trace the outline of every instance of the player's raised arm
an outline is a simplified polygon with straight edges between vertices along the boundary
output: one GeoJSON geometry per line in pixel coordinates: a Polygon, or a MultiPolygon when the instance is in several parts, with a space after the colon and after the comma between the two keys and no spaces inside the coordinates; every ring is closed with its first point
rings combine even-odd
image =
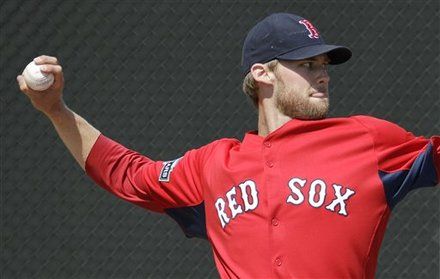
{"type": "MultiPolygon", "coordinates": [[[[212,149],[212,144],[198,150],[189,151],[178,159],[166,162],[154,161],[143,155],[131,150],[103,135],[85,120],[67,107],[62,98],[64,83],[62,68],[55,57],[41,56],[35,59],[36,64],[42,66],[43,75],[37,70],[38,74],[34,76],[34,80],[28,78],[27,73],[18,76],[17,80],[22,92],[27,95],[36,109],[42,112],[50,119],[63,142],[86,173],[100,186],[122,199],[154,211],[163,212],[167,209],[184,207],[190,205],[199,205],[203,202],[200,173],[212,149]],[[54,74],[54,83],[42,91],[34,90],[30,87],[44,89],[45,80],[37,80],[45,74],[54,74]],[[180,192],[179,189],[186,189],[180,192]]],[[[190,236],[195,233],[185,232],[190,236]]]]}
{"type": "Polygon", "coordinates": [[[35,108],[45,114],[52,122],[58,134],[68,149],[84,171],[85,168],[85,162],[90,151],[100,134],[98,130],[81,117],[67,107],[62,98],[64,83],[62,68],[56,57],[42,55],[34,59],[35,63],[40,66],[41,72],[48,74],[49,73],[54,74],[54,83],[47,89],[43,91],[37,91],[30,88],[26,82],[23,75],[17,75],[17,81],[21,91],[28,97],[35,108]]]}

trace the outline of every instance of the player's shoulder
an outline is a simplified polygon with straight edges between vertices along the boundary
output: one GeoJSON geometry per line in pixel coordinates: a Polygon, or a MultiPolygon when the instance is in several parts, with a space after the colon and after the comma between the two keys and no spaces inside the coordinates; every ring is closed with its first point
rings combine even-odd
{"type": "Polygon", "coordinates": [[[222,138],[217,140],[216,140],[212,143],[215,149],[221,152],[227,152],[235,147],[239,146],[241,143],[241,141],[235,138],[222,138]]]}
{"type": "Polygon", "coordinates": [[[338,126],[339,127],[344,126],[349,129],[356,128],[356,127],[369,132],[376,133],[381,132],[381,133],[385,132],[389,132],[397,130],[400,132],[405,130],[396,124],[387,120],[375,117],[368,115],[351,115],[349,116],[343,117],[327,118],[324,123],[328,125],[338,126]]]}
{"type": "Polygon", "coordinates": [[[186,151],[182,157],[185,160],[195,160],[201,162],[207,162],[211,158],[217,154],[226,152],[231,149],[235,145],[239,144],[238,140],[230,138],[220,138],[222,139],[217,139],[210,142],[206,144],[200,146],[196,146],[186,151]]]}
{"type": "Polygon", "coordinates": [[[207,145],[211,146],[227,146],[239,144],[241,142],[237,139],[233,138],[222,138],[214,140],[207,145]]]}
{"type": "Polygon", "coordinates": [[[362,126],[375,138],[386,138],[389,140],[402,141],[406,139],[410,136],[410,133],[400,126],[399,125],[388,120],[383,119],[367,115],[355,115],[348,118],[362,126]]]}
{"type": "Polygon", "coordinates": [[[210,153],[221,150],[228,149],[240,144],[240,140],[233,138],[222,138],[211,141],[210,143],[209,143],[197,149],[206,153],[210,153]]]}
{"type": "Polygon", "coordinates": [[[391,121],[375,117],[368,115],[354,115],[349,117],[349,119],[351,119],[355,121],[369,129],[373,129],[377,130],[377,129],[381,130],[383,129],[387,130],[391,129],[392,130],[396,129],[400,130],[404,130],[404,129],[395,123],[391,122],[391,121]]]}

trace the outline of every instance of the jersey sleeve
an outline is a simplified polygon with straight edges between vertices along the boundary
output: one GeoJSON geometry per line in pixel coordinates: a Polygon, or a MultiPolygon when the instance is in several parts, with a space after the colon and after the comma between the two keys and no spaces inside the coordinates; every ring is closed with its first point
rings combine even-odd
{"type": "Polygon", "coordinates": [[[417,137],[397,125],[387,121],[365,116],[358,116],[354,118],[359,121],[363,126],[367,128],[372,138],[377,159],[378,167],[378,174],[383,183],[388,204],[393,207],[406,196],[407,193],[414,189],[418,188],[438,185],[440,174],[440,136],[434,136],[430,138],[421,137],[417,137]]]}
{"type": "Polygon", "coordinates": [[[186,152],[182,157],[172,161],[154,161],[100,134],[86,161],[86,173],[98,184],[103,188],[124,200],[156,212],[163,212],[168,209],[195,206],[203,202],[203,168],[205,160],[209,157],[209,153],[212,148],[212,144],[186,152]]]}

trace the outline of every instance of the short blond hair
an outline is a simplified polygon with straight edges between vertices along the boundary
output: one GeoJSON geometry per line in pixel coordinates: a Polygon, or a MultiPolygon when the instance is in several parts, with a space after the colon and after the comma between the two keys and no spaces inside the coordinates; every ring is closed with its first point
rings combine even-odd
{"type": "MultiPolygon", "coordinates": [[[[248,96],[250,97],[255,107],[258,107],[258,91],[259,89],[258,84],[253,77],[251,72],[249,72],[245,77],[243,81],[242,88],[243,92],[248,96]]],[[[274,72],[278,64],[278,60],[274,59],[264,64],[268,67],[270,71],[274,72]]]]}

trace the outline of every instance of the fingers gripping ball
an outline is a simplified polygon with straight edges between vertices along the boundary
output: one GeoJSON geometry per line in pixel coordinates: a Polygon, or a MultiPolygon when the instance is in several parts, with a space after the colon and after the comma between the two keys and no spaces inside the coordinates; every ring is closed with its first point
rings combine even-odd
{"type": "Polygon", "coordinates": [[[40,67],[40,66],[33,61],[27,65],[23,73],[24,79],[28,87],[29,87],[34,90],[38,91],[42,91],[47,89],[53,84],[54,80],[54,75],[50,73],[49,74],[41,72],[40,67]]]}

